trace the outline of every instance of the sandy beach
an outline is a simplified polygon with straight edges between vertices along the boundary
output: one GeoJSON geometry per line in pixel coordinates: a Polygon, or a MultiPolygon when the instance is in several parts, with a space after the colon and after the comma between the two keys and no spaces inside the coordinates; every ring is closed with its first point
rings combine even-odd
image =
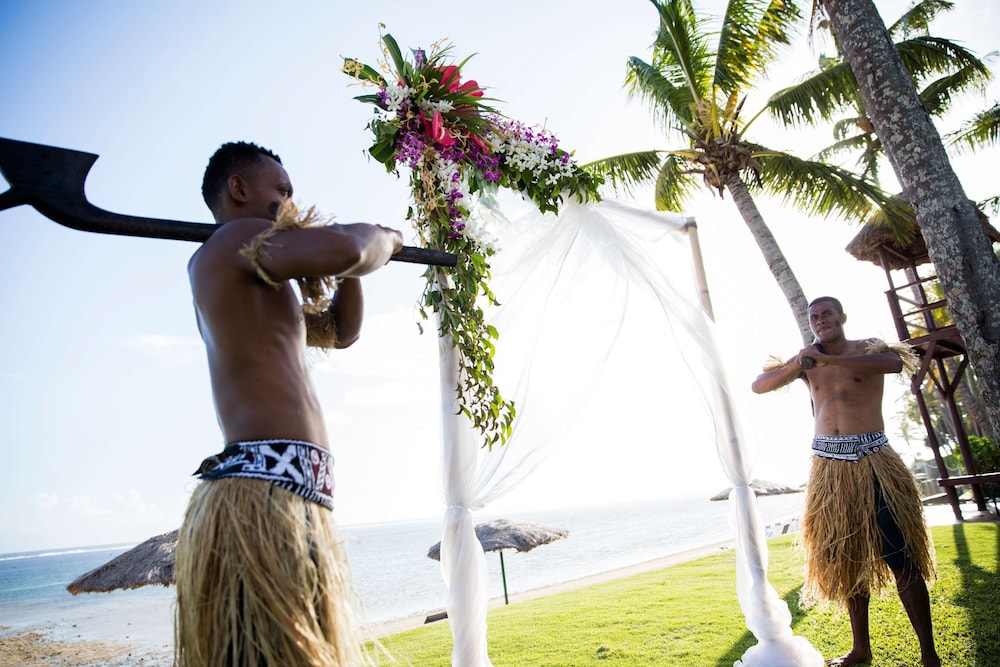
{"type": "MultiPolygon", "coordinates": [[[[145,667],[169,667],[172,663],[172,649],[168,627],[159,629],[159,648],[150,648],[150,634],[111,639],[96,639],[88,627],[64,621],[31,628],[0,627],[0,667],[124,667],[128,665],[141,665],[145,667]]],[[[664,568],[734,548],[734,540],[726,540],[641,563],[537,589],[510,595],[510,602],[514,603],[576,589],[664,568]]],[[[373,637],[383,637],[419,627],[442,614],[412,616],[366,629],[373,637]]],[[[928,525],[947,525],[957,523],[948,504],[925,506],[928,525]]],[[[994,515],[981,515],[971,503],[962,507],[965,521],[996,520],[994,515]]],[[[490,601],[491,608],[502,606],[505,600],[501,597],[490,601]]]]}
{"type": "Polygon", "coordinates": [[[42,627],[29,630],[14,630],[9,627],[0,627],[0,667],[125,667],[133,665],[143,665],[151,667],[167,667],[172,664],[172,649],[168,647],[162,650],[154,651],[139,648],[123,642],[54,639],[48,634],[49,628],[42,627]]]}

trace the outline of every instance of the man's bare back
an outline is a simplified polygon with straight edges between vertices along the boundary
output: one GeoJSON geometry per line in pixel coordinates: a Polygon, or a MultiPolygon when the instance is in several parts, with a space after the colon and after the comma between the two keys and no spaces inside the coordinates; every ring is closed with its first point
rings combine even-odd
{"type": "Polygon", "coordinates": [[[291,285],[285,281],[275,288],[258,278],[249,261],[239,255],[239,250],[271,225],[267,220],[241,220],[227,223],[215,233],[190,260],[189,271],[199,329],[206,345],[214,399],[225,442],[278,438],[303,440],[322,446],[329,445],[320,407],[308,375],[305,356],[305,326],[301,307],[291,285]]]}
{"type": "Polygon", "coordinates": [[[301,440],[326,447],[328,443],[321,409],[310,379],[305,358],[306,320],[290,280],[305,277],[336,276],[341,280],[329,307],[312,319],[321,320],[324,328],[335,332],[340,348],[356,341],[363,316],[363,297],[359,278],[383,266],[403,246],[400,232],[370,223],[279,230],[271,235],[257,258],[257,267],[242,252],[256,237],[272,228],[279,205],[292,196],[292,185],[281,163],[262,154],[243,175],[233,174],[222,185],[213,212],[220,227],[191,258],[188,268],[199,328],[206,347],[217,414],[226,443],[277,438],[301,440]],[[269,275],[270,283],[260,277],[260,270],[269,275]]]}

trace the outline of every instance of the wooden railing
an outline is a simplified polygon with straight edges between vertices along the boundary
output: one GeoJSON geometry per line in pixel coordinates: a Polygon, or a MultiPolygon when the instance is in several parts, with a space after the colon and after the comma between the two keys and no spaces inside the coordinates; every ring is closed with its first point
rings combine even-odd
{"type": "Polygon", "coordinates": [[[936,275],[917,279],[903,285],[896,286],[886,294],[899,339],[904,341],[925,336],[935,331],[954,326],[954,323],[950,309],[944,299],[936,299],[936,295],[938,283],[936,275]],[[934,301],[928,301],[928,292],[935,297],[934,301]]]}

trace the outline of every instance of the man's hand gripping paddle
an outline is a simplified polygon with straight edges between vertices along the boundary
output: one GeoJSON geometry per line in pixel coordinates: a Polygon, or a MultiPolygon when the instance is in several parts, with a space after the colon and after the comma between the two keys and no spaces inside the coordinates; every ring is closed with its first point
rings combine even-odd
{"type": "MultiPolygon", "coordinates": [[[[43,215],[60,224],[78,230],[110,234],[202,242],[208,239],[218,226],[210,224],[131,216],[106,211],[91,204],[86,198],[84,185],[91,167],[98,158],[95,154],[8,139],[0,137],[0,171],[10,184],[10,189],[0,195],[0,211],[27,203],[43,215]]],[[[390,260],[451,267],[457,264],[457,255],[438,250],[405,246],[390,260]]]]}

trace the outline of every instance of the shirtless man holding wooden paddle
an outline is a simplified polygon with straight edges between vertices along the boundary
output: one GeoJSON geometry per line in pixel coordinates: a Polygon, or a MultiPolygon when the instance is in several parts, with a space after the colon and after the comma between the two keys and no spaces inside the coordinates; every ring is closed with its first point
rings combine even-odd
{"type": "Polygon", "coordinates": [[[309,377],[305,353],[307,342],[329,348],[346,348],[357,339],[364,315],[360,277],[379,269],[403,246],[400,232],[377,225],[305,225],[285,203],[292,197],[292,184],[277,155],[251,143],[224,144],[210,160],[204,176],[203,195],[219,227],[190,260],[188,269],[199,329],[207,350],[213,396],[224,443],[224,451],[206,459],[196,473],[202,478],[190,501],[177,543],[176,664],[180,667],[321,665],[352,666],[361,663],[350,571],[332,516],[333,469],[321,406],[309,377]],[[292,281],[296,281],[305,303],[300,302],[292,281]]]}

